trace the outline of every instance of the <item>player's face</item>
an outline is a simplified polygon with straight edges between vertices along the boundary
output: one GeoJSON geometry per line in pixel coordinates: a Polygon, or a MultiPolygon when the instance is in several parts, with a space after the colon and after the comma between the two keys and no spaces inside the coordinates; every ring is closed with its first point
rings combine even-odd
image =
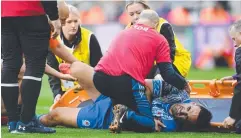
{"type": "Polygon", "coordinates": [[[127,7],[127,12],[131,20],[131,23],[135,24],[136,22],[139,18],[140,14],[144,9],[143,5],[139,3],[135,3],[133,4],[132,4],[127,7]]]}
{"type": "Polygon", "coordinates": [[[235,45],[236,46],[234,47],[239,46],[241,45],[241,32],[234,31],[236,30],[232,28],[230,31],[230,35],[235,45]]]}
{"type": "Polygon", "coordinates": [[[200,112],[201,111],[200,106],[199,106],[195,103],[185,103],[183,104],[175,104],[171,107],[171,111],[175,119],[177,119],[181,121],[187,121],[191,123],[195,123],[197,120],[198,116],[200,112]]]}
{"type": "Polygon", "coordinates": [[[78,30],[78,26],[80,25],[80,20],[78,16],[79,15],[71,14],[70,14],[68,18],[67,18],[64,26],[63,27],[63,31],[67,33],[69,34],[67,35],[74,35],[76,34],[78,30]]]}

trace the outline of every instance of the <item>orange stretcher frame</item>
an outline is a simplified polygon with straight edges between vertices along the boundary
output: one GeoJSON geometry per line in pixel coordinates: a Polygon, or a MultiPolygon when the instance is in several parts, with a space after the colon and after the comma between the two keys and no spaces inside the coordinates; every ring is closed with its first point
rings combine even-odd
{"type": "Polygon", "coordinates": [[[236,86],[237,81],[223,81],[223,82],[219,80],[213,79],[215,80],[190,80],[189,83],[190,87],[191,85],[192,91],[190,94],[190,97],[193,98],[232,98],[233,96],[233,91],[235,84],[236,86]]]}
{"type": "MultiPolygon", "coordinates": [[[[232,98],[233,94],[233,90],[235,85],[236,85],[236,81],[226,81],[222,82],[219,80],[214,80],[190,80],[189,83],[192,89],[192,93],[191,91],[190,96],[192,98],[232,98]]],[[[78,107],[78,106],[80,103],[85,101],[91,99],[88,95],[86,91],[79,86],[75,86],[75,87],[69,90],[63,95],[59,101],[51,106],[50,110],[52,110],[58,107],[78,107]]],[[[222,123],[220,122],[211,122],[211,126],[216,128],[219,129],[223,129],[222,123]]]]}
{"type": "Polygon", "coordinates": [[[54,104],[50,107],[50,111],[58,107],[78,107],[79,104],[90,99],[91,99],[88,95],[86,91],[82,89],[78,84],[77,86],[76,86],[64,93],[60,100],[56,103],[54,104]]]}

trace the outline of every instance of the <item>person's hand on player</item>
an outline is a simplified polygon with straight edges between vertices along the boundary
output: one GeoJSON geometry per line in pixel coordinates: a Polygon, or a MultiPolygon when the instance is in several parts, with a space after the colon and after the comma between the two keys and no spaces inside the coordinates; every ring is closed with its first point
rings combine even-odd
{"type": "Polygon", "coordinates": [[[54,103],[57,103],[61,98],[61,94],[57,94],[54,99],[54,103]]]}
{"type": "Polygon", "coordinates": [[[227,76],[220,79],[221,82],[228,80],[233,80],[233,77],[231,76],[227,76]]]}
{"type": "Polygon", "coordinates": [[[154,118],[155,126],[155,131],[157,132],[161,132],[161,129],[166,127],[158,118],[154,118]]]}
{"type": "Polygon", "coordinates": [[[189,95],[191,92],[191,87],[187,81],[186,87],[185,85],[184,89],[189,95]]]}
{"type": "Polygon", "coordinates": [[[223,121],[223,124],[224,128],[229,128],[233,126],[235,122],[235,119],[231,118],[232,117],[228,117],[224,119],[226,120],[223,121]]]}
{"type": "Polygon", "coordinates": [[[70,74],[70,68],[71,64],[65,63],[61,63],[59,66],[59,70],[64,74],[70,74]]]}
{"type": "Polygon", "coordinates": [[[61,73],[60,78],[61,79],[71,81],[75,81],[78,80],[69,74],[65,74],[61,73]]]}

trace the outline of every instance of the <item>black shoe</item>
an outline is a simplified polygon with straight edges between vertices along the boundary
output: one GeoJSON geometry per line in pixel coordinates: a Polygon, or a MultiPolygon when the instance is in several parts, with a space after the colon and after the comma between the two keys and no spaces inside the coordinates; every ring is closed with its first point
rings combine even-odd
{"type": "Polygon", "coordinates": [[[241,134],[241,120],[239,120],[236,124],[235,126],[236,130],[237,135],[238,134],[241,134]]]}
{"type": "Polygon", "coordinates": [[[25,124],[19,121],[17,124],[16,129],[17,133],[54,133],[57,131],[51,128],[47,127],[46,127],[38,122],[35,118],[34,120],[33,120],[27,124],[25,124]]]}
{"type": "Polygon", "coordinates": [[[121,131],[121,124],[123,123],[123,119],[126,117],[127,107],[123,105],[119,104],[118,104],[113,107],[113,111],[114,117],[112,122],[110,126],[109,127],[110,132],[115,133],[120,133],[121,131]]]}

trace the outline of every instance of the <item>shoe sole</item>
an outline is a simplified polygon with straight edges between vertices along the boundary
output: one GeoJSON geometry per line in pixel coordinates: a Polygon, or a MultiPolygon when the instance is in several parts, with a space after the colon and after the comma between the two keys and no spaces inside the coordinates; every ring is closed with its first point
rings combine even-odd
{"type": "Polygon", "coordinates": [[[9,132],[12,134],[29,134],[33,133],[44,134],[51,134],[56,133],[56,131],[54,132],[26,132],[14,130],[14,131],[9,132]]]}
{"type": "Polygon", "coordinates": [[[14,134],[25,134],[25,133],[20,132],[16,130],[12,131],[9,133],[14,134]]]}
{"type": "MultiPolygon", "coordinates": [[[[110,126],[109,127],[110,132],[113,133],[120,133],[121,131],[121,126],[120,122],[121,116],[121,110],[123,109],[122,106],[123,105],[115,105],[113,108],[114,119],[113,120],[110,126]]],[[[123,113],[122,115],[124,115],[123,113]]]]}

